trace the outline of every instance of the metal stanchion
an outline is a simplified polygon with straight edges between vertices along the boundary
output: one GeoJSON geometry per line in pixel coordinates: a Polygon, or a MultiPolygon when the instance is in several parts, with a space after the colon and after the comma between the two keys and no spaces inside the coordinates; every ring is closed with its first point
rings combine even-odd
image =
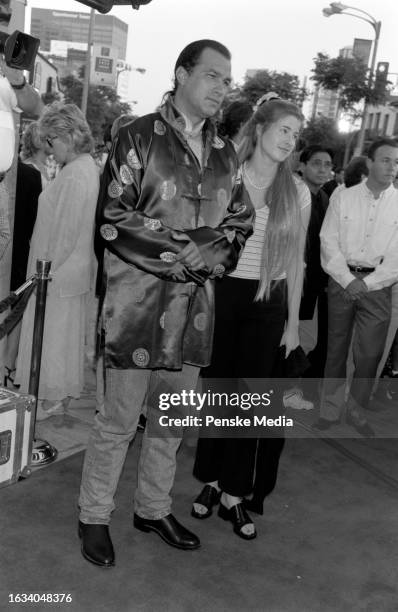
{"type": "Polygon", "coordinates": [[[38,398],[43,337],[48,282],[50,277],[51,262],[44,260],[37,260],[36,265],[36,277],[37,281],[36,292],[36,301],[32,344],[31,365],[29,383],[29,394],[33,395],[35,399],[33,412],[30,427],[30,445],[29,452],[31,459],[30,467],[38,467],[50,463],[56,459],[58,453],[56,449],[46,441],[34,437],[36,421],[36,414],[38,398]]]}

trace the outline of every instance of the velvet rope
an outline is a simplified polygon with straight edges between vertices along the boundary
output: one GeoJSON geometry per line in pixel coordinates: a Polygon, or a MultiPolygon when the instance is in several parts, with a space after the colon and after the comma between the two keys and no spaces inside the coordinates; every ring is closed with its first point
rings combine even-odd
{"type": "Polygon", "coordinates": [[[0,312],[2,312],[9,306],[16,304],[11,312],[0,325],[0,341],[5,335],[9,334],[22,317],[24,311],[31,295],[37,283],[37,279],[33,279],[32,282],[27,285],[22,294],[21,294],[17,288],[16,292],[12,292],[9,296],[0,302],[0,312]],[[4,308],[3,306],[4,302],[8,304],[4,308]]]}

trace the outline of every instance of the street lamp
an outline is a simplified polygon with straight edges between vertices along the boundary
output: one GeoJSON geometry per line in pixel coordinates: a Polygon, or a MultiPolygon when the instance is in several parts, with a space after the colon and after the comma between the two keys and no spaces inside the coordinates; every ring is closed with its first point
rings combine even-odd
{"type": "MultiPolygon", "coordinates": [[[[372,15],[358,8],[346,5],[340,2],[331,2],[329,7],[324,8],[322,12],[325,17],[329,17],[335,14],[340,14],[352,16],[362,20],[370,24],[374,30],[375,34],[369,77],[369,85],[372,85],[373,78],[381,27],[381,21],[377,21],[372,15]],[[362,13],[360,15],[356,13],[362,13]]],[[[361,155],[363,147],[368,111],[368,104],[365,100],[365,103],[357,144],[353,155],[361,155]]]]}
{"type": "Polygon", "coordinates": [[[121,67],[122,68],[117,67],[116,72],[116,79],[115,86],[116,92],[117,94],[118,87],[119,77],[122,72],[127,71],[135,71],[141,73],[139,74],[143,74],[147,73],[145,68],[137,67],[133,67],[129,64],[125,64],[125,65],[121,67]]]}
{"type": "Polygon", "coordinates": [[[119,76],[122,72],[127,71],[135,71],[141,73],[139,74],[143,74],[147,73],[145,68],[137,67],[133,67],[129,64],[126,64],[121,66],[121,67],[117,66],[116,71],[116,81],[115,85],[116,91],[118,86],[119,76]]]}

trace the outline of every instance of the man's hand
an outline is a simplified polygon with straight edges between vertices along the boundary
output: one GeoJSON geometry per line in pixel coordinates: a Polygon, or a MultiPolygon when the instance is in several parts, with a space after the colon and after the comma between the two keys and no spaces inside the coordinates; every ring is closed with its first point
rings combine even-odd
{"type": "Polygon", "coordinates": [[[206,268],[206,265],[196,244],[190,239],[188,235],[183,232],[172,232],[171,236],[174,240],[179,241],[189,241],[189,242],[176,257],[176,261],[179,261],[192,271],[197,271],[206,268]]]}
{"type": "Polygon", "coordinates": [[[365,282],[360,279],[356,278],[348,284],[344,291],[348,294],[349,298],[353,301],[362,297],[366,293],[368,292],[368,288],[365,282]]]}
{"type": "Polygon", "coordinates": [[[23,83],[24,79],[24,74],[22,70],[15,69],[8,66],[3,58],[0,54],[0,70],[8,80],[11,83],[15,85],[19,85],[23,83]]]}
{"type": "MultiPolygon", "coordinates": [[[[39,117],[44,107],[44,104],[38,91],[37,91],[30,85],[28,83],[21,89],[14,89],[15,94],[19,108],[31,117],[39,117]]],[[[11,85],[19,85],[24,84],[25,80],[23,71],[7,66],[3,58],[0,53],[0,74],[3,73],[11,85]]]]}

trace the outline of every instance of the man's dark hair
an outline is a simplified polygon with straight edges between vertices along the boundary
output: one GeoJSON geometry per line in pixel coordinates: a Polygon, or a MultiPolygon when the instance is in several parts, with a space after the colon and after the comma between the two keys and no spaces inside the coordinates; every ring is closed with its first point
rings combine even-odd
{"type": "Polygon", "coordinates": [[[326,153],[330,155],[332,162],[334,153],[331,149],[325,146],[319,145],[310,145],[303,150],[300,155],[299,161],[305,164],[309,162],[314,155],[318,153],[326,153]]]}
{"type": "Polygon", "coordinates": [[[351,159],[344,172],[344,183],[347,188],[359,184],[362,180],[363,176],[368,176],[369,170],[367,164],[367,160],[366,156],[356,156],[351,159]]]}
{"type": "Polygon", "coordinates": [[[219,126],[219,133],[231,139],[232,139],[237,135],[241,126],[246,123],[253,113],[253,108],[249,102],[241,100],[237,100],[233,102],[224,110],[222,120],[219,126]]]}
{"type": "Polygon", "coordinates": [[[189,74],[198,62],[202,53],[205,49],[209,48],[223,55],[227,60],[231,60],[231,53],[225,46],[217,41],[209,39],[203,39],[201,40],[195,41],[187,45],[181,52],[177,59],[174,69],[174,86],[172,92],[174,94],[177,88],[176,71],[181,65],[189,74]]]}
{"type": "Polygon", "coordinates": [[[396,148],[398,148],[398,143],[396,140],[389,138],[382,138],[375,141],[370,145],[367,153],[367,157],[372,160],[374,160],[374,157],[376,152],[380,147],[384,146],[388,146],[396,148]]]}

